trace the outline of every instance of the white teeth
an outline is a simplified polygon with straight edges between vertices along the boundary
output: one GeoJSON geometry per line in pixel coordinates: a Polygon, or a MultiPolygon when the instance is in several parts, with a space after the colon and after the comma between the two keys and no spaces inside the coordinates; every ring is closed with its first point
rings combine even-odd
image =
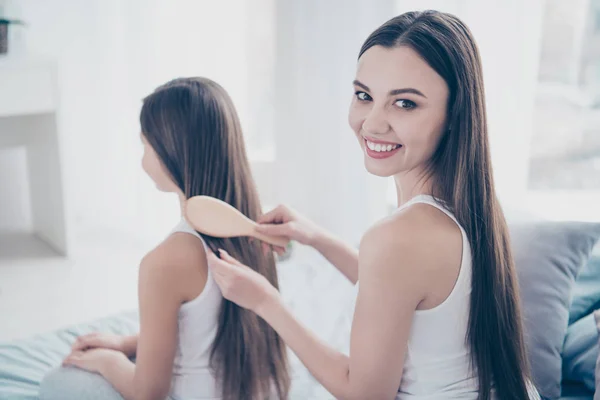
{"type": "Polygon", "coordinates": [[[366,139],[367,146],[370,150],[378,152],[380,152],[391,151],[401,146],[397,144],[386,144],[388,145],[378,143],[374,143],[367,140],[366,139]]]}

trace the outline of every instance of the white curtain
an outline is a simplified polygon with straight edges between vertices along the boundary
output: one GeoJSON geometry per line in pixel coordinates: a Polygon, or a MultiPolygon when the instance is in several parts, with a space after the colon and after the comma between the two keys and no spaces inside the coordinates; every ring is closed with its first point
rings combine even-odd
{"type": "Polygon", "coordinates": [[[356,139],[347,122],[348,110],[353,93],[352,85],[359,49],[369,33],[394,14],[394,2],[390,0],[365,1],[359,0],[332,0],[328,1],[310,0],[299,2],[280,0],[278,4],[277,23],[276,103],[276,146],[277,164],[276,179],[277,199],[297,208],[322,225],[356,244],[368,226],[386,213],[386,180],[367,175],[363,165],[363,157],[356,139]]]}

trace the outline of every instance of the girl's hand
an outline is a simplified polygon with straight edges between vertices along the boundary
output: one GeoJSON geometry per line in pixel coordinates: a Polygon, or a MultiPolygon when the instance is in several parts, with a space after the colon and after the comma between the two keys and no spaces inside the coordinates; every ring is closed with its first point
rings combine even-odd
{"type": "Polygon", "coordinates": [[[213,273],[214,278],[224,297],[242,307],[255,312],[260,315],[261,309],[269,302],[279,298],[279,293],[264,276],[239,262],[223,250],[219,250],[220,259],[211,253],[209,256],[209,267],[213,273]]]}
{"type": "Polygon", "coordinates": [[[78,337],[71,347],[73,352],[92,349],[95,348],[101,348],[110,349],[126,353],[126,337],[119,335],[105,333],[95,332],[78,337]]]}
{"type": "Polygon", "coordinates": [[[122,352],[109,349],[97,348],[92,350],[82,351],[81,350],[72,352],[63,362],[63,366],[73,366],[91,372],[97,373],[104,375],[106,370],[116,363],[121,358],[127,358],[122,352]]]}

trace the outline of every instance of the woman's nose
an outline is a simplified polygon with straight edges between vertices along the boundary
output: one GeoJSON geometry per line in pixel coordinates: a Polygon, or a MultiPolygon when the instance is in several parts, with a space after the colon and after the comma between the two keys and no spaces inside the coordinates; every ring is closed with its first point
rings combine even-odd
{"type": "Polygon", "coordinates": [[[389,123],[388,123],[384,112],[374,107],[367,116],[363,122],[362,129],[366,135],[379,135],[387,133],[390,129],[389,123]]]}

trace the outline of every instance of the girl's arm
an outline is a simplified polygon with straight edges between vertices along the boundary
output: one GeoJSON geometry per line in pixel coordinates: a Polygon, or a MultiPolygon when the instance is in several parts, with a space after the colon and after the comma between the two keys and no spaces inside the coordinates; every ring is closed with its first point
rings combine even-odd
{"type": "Polygon", "coordinates": [[[181,304],[197,296],[199,290],[206,282],[206,274],[200,274],[199,271],[207,271],[206,258],[202,245],[195,237],[185,234],[174,234],[152,252],[147,255],[141,263],[139,275],[139,285],[140,331],[137,340],[133,337],[129,338],[131,347],[136,344],[136,364],[131,363],[126,357],[116,357],[113,362],[107,364],[101,373],[122,395],[127,400],[136,400],[163,399],[168,396],[171,384],[177,342],[178,322],[178,314],[181,304]]]}
{"type": "Polygon", "coordinates": [[[134,334],[136,335],[131,335],[123,337],[123,350],[124,354],[130,357],[136,356],[138,340],[139,334],[134,334]]]}
{"type": "Polygon", "coordinates": [[[136,353],[138,336],[137,334],[128,336],[99,332],[95,332],[78,337],[72,345],[72,352],[76,352],[80,351],[89,350],[96,348],[100,348],[116,350],[122,352],[129,357],[133,357],[136,353]]]}
{"type": "MultiPolygon", "coordinates": [[[[65,360],[65,364],[70,365],[101,374],[122,396],[125,400],[145,400],[166,398],[170,390],[176,342],[178,310],[183,300],[178,289],[181,282],[179,268],[168,264],[167,251],[163,251],[159,247],[144,258],[140,266],[139,285],[140,331],[137,342],[137,359],[135,364],[130,361],[123,351],[100,347],[73,351],[65,360]]],[[[135,339],[131,339],[131,346],[135,339]]]]}

